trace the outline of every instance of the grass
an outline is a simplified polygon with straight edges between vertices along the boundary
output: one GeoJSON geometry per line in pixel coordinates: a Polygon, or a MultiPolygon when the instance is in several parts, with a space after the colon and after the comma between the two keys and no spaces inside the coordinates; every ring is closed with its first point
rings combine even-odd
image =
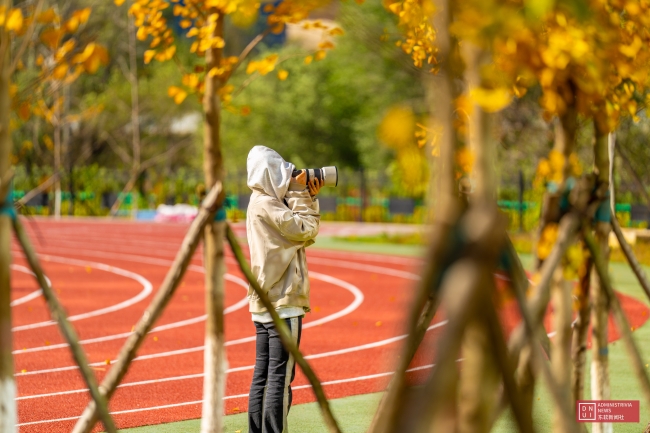
{"type": "MultiPolygon", "coordinates": [[[[331,400],[331,408],[344,433],[365,433],[370,424],[372,416],[381,398],[381,392],[331,400]]],[[[316,402],[292,407],[289,414],[288,423],[291,432],[306,433],[326,432],[327,430],[316,402]]],[[[200,419],[166,424],[140,427],[132,429],[120,430],[120,432],[129,433],[187,433],[200,431],[200,419]]],[[[225,416],[224,433],[248,433],[247,413],[225,416]]]]}
{"type": "MultiPolygon", "coordinates": [[[[345,433],[357,433],[365,432],[369,425],[382,393],[376,393],[331,400],[334,413],[345,433]]],[[[629,358],[622,342],[615,342],[610,347],[610,378],[612,399],[642,400],[642,393],[637,380],[631,372],[629,358]]],[[[316,247],[349,251],[394,254],[417,256],[422,253],[422,247],[417,245],[396,244],[365,242],[351,242],[346,240],[321,238],[312,248],[316,247]]],[[[291,431],[302,433],[323,433],[327,431],[319,410],[315,403],[293,406],[289,415],[289,424],[291,431]]],[[[614,285],[618,291],[648,303],[631,270],[624,263],[612,263],[610,268],[614,285]]],[[[552,432],[552,399],[542,383],[536,389],[534,417],[537,432],[552,432]]],[[[200,420],[190,420],[182,422],[120,430],[125,433],[191,433],[200,431],[200,420]]],[[[614,433],[639,433],[644,429],[650,419],[650,411],[644,401],[641,401],[641,423],[614,423],[614,433]]],[[[650,324],[647,323],[632,333],[645,361],[650,366],[650,324]]],[[[224,432],[233,433],[239,431],[243,433],[247,432],[247,424],[246,413],[226,416],[224,432]]],[[[508,410],[499,419],[493,431],[499,433],[511,433],[519,431],[511,414],[508,410]]],[[[585,399],[590,399],[590,370],[586,368],[585,399]]],[[[524,265],[529,269],[533,257],[529,254],[520,254],[524,265]]],[[[646,272],[650,273],[650,268],[646,268],[646,272]]],[[[588,366],[591,359],[588,355],[588,366]]],[[[592,428],[587,424],[588,430],[592,428]]]]}

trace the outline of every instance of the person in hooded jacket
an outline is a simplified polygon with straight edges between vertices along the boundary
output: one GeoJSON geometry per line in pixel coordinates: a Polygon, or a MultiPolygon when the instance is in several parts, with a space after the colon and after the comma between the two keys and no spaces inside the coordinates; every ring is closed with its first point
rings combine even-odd
{"type": "MultiPolygon", "coordinates": [[[[262,146],[255,146],[249,153],[247,160],[247,185],[252,191],[246,218],[247,237],[250,250],[251,269],[261,288],[265,291],[279,316],[284,319],[296,344],[300,344],[303,314],[310,311],[308,277],[305,248],[313,243],[318,233],[320,217],[318,201],[315,197],[323,185],[315,178],[307,185],[305,171],[293,179],[294,165],[285,161],[275,150],[262,146]],[[306,185],[303,191],[289,191],[290,182],[306,185]]],[[[256,330],[256,361],[250,390],[248,411],[249,433],[288,433],[287,418],[292,399],[291,384],[295,375],[295,365],[293,357],[284,348],[270,314],[263,305],[255,292],[249,287],[248,293],[249,307],[256,330]]]]}

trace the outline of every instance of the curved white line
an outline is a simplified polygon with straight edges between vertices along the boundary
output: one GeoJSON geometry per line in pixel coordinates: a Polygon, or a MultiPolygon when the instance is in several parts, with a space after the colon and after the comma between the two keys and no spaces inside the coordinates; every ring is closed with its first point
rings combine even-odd
{"type": "MultiPolygon", "coordinates": [[[[379,347],[393,343],[407,337],[407,335],[399,336],[375,342],[339,350],[304,356],[307,359],[315,359],[344,354],[379,347]]],[[[129,382],[118,385],[118,388],[125,387],[139,386],[164,382],[185,380],[190,379],[203,377],[203,373],[197,373],[188,375],[146,380],[133,382],[129,382]]],[[[19,397],[15,399],[19,400],[41,398],[87,392],[87,389],[82,389],[19,397]]],[[[254,365],[249,365],[228,369],[225,373],[232,373],[254,369],[254,365]]],[[[434,324],[427,328],[427,331],[446,325],[448,321],[445,320],[434,324]]],[[[103,365],[103,363],[94,363],[93,366],[103,365]]],[[[298,389],[296,386],[291,389],[298,389]]]]}
{"type": "Polygon", "coordinates": [[[354,263],[338,260],[319,258],[312,258],[314,257],[308,259],[310,263],[320,264],[322,265],[361,270],[389,275],[411,280],[420,280],[420,277],[416,274],[409,272],[395,269],[364,264],[354,263]]]}
{"type": "MultiPolygon", "coordinates": [[[[363,293],[355,286],[351,284],[334,277],[318,273],[314,273],[310,271],[310,277],[328,282],[333,285],[337,285],[351,292],[355,299],[344,309],[317,320],[303,324],[303,329],[317,326],[335,320],[356,310],[361,304],[364,298],[363,293]]],[[[173,351],[161,352],[135,357],[133,361],[152,359],[198,352],[204,350],[204,346],[199,346],[191,348],[181,349],[173,351]]],[[[15,376],[20,376],[51,373],[78,369],[77,365],[24,372],[15,373],[15,376]]],[[[226,341],[225,346],[241,344],[255,341],[255,336],[251,336],[235,340],[226,341]]],[[[49,350],[50,346],[44,346],[41,348],[33,348],[31,351],[49,350]]],[[[105,365],[105,362],[90,363],[91,366],[100,366],[105,365]]],[[[22,351],[18,350],[13,353],[17,354],[22,353],[27,353],[30,349],[22,351]]],[[[124,337],[131,333],[117,334],[124,337]]],[[[66,346],[61,343],[57,348],[66,346]]],[[[197,320],[199,318],[187,319],[190,320],[197,320]]]]}
{"type": "MultiPolygon", "coordinates": [[[[178,407],[203,404],[202,400],[178,403],[149,407],[116,411],[111,412],[111,415],[115,415],[140,412],[178,407]]],[[[390,376],[395,372],[384,372],[375,374],[322,382],[321,385],[325,386],[373,379],[390,376]]],[[[75,420],[80,417],[76,416],[74,417],[69,417],[56,419],[35,421],[17,424],[17,426],[22,426],[49,423],[75,420]]],[[[407,372],[419,371],[432,368],[435,364],[429,364],[408,369],[407,372]]],[[[246,398],[249,394],[240,394],[238,395],[225,396],[224,399],[246,398]]],[[[311,384],[292,386],[292,390],[306,389],[311,388],[311,384]]],[[[202,377],[203,373],[199,375],[189,375],[195,378],[202,377]]],[[[84,392],[88,390],[80,390],[84,392]]],[[[189,376],[185,378],[191,378],[189,376]]]]}
{"type": "Polygon", "coordinates": [[[303,325],[303,329],[318,326],[332,321],[349,314],[358,308],[362,303],[364,299],[364,295],[359,288],[343,280],[325,274],[309,271],[309,277],[323,281],[344,288],[353,294],[354,298],[353,302],[343,309],[335,313],[317,320],[308,322],[303,325]]]}
{"type": "MultiPolygon", "coordinates": [[[[12,307],[23,304],[31,300],[39,297],[42,293],[42,289],[37,289],[37,290],[26,295],[11,302],[10,305],[12,307]]],[[[19,265],[15,264],[11,264],[10,267],[15,270],[34,276],[36,275],[30,270],[26,267],[19,265]]],[[[47,276],[44,276],[46,280],[51,287],[51,282],[47,276]]]]}
{"type": "MultiPolygon", "coordinates": [[[[149,333],[167,330],[202,322],[206,319],[207,315],[203,315],[197,317],[154,327],[149,333]]],[[[42,346],[13,351],[12,354],[16,355],[65,348],[69,346],[66,342],[47,346],[42,346]]],[[[92,338],[78,341],[83,345],[109,341],[128,337],[134,332],[124,332],[126,333],[115,334],[107,336],[92,338]]],[[[242,308],[248,304],[248,299],[246,297],[233,305],[224,309],[224,314],[230,313],[242,308]]],[[[249,284],[239,277],[228,274],[224,274],[224,278],[241,286],[247,289],[249,284]]]]}
{"type": "MultiPolygon", "coordinates": [[[[143,285],[143,290],[135,296],[120,303],[107,307],[92,311],[67,317],[69,321],[75,321],[97,316],[121,310],[135,304],[140,301],[146,298],[153,290],[152,284],[146,279],[140,275],[123,269],[96,262],[92,262],[46,255],[41,255],[44,260],[80,266],[88,266],[92,268],[109,272],[129,278],[137,281],[143,285]]],[[[19,331],[49,326],[56,324],[56,322],[50,320],[31,324],[14,327],[12,331],[19,331]]]]}

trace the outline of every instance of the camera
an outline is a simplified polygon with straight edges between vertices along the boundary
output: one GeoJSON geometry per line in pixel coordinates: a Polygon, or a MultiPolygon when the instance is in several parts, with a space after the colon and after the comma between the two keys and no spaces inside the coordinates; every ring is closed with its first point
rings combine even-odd
{"type": "MultiPolygon", "coordinates": [[[[336,166],[328,166],[328,167],[304,169],[307,179],[306,178],[307,185],[313,178],[323,181],[323,186],[337,187],[338,183],[338,170],[336,166]]],[[[295,191],[298,190],[303,190],[306,186],[291,182],[289,190],[295,191]]],[[[292,177],[297,177],[304,170],[297,169],[292,172],[292,177]]]]}

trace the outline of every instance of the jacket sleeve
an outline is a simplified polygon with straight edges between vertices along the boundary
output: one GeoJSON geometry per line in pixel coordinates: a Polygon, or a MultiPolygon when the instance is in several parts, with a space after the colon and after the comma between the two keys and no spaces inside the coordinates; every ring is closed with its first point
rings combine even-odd
{"type": "Polygon", "coordinates": [[[306,246],[313,244],[313,239],[318,234],[320,217],[318,200],[313,200],[307,191],[301,192],[291,191],[286,194],[285,198],[288,208],[282,203],[273,199],[269,212],[271,219],[284,237],[292,241],[301,242],[307,242],[306,246]]]}

